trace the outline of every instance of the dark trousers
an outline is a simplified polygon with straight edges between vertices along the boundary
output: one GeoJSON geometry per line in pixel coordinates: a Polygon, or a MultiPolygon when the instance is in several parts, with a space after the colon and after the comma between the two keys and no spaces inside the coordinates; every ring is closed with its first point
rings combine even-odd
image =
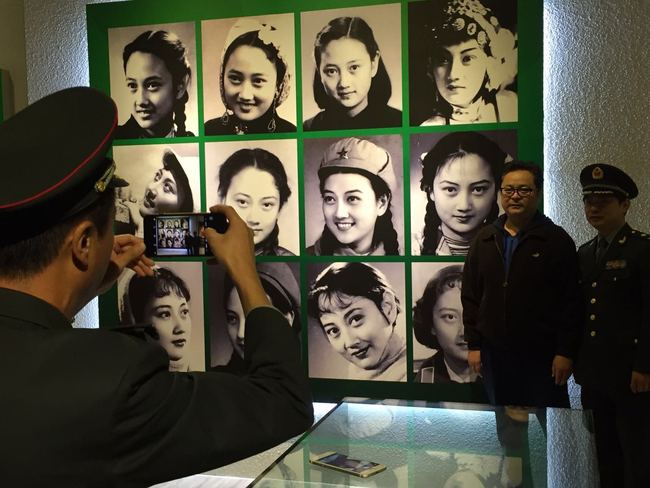
{"type": "Polygon", "coordinates": [[[567,386],[556,386],[551,371],[554,353],[545,353],[523,349],[515,350],[497,348],[484,344],[481,350],[482,374],[487,395],[491,404],[496,405],[508,405],[538,407],[557,407],[570,408],[567,386]]]}
{"type": "Polygon", "coordinates": [[[634,394],[630,392],[609,393],[583,386],[581,395],[583,408],[593,411],[596,445],[601,483],[601,488],[650,488],[650,393],[634,394]]]}

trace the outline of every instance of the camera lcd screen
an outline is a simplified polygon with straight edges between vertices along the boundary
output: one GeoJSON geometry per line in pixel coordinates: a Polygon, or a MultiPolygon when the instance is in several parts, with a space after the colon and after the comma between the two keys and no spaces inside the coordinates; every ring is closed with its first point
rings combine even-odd
{"type": "Polygon", "coordinates": [[[201,234],[201,230],[205,227],[211,227],[224,232],[225,217],[219,214],[205,213],[196,213],[192,214],[169,214],[150,216],[146,216],[144,220],[144,237],[146,248],[146,254],[151,257],[206,256],[213,256],[206,240],[201,234]]]}

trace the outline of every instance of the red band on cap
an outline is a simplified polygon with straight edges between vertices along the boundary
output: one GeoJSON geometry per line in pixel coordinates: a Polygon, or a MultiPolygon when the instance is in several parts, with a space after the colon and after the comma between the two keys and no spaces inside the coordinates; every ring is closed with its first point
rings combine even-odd
{"type": "Polygon", "coordinates": [[[47,188],[32,196],[19,201],[4,205],[0,205],[0,209],[7,209],[21,205],[36,200],[60,187],[71,178],[87,164],[90,160],[96,156],[98,152],[114,131],[118,123],[117,112],[117,108],[116,108],[113,122],[110,129],[102,140],[90,154],[76,167],[66,176],[55,184],[48,188],[47,188]]]}

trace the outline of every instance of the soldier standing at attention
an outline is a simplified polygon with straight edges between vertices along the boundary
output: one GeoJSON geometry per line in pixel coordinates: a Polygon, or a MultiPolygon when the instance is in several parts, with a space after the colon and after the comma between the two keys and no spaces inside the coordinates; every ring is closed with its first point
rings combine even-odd
{"type": "Polygon", "coordinates": [[[650,236],[631,228],[625,221],[631,200],[638,195],[637,186],[627,174],[616,167],[604,164],[593,164],[584,168],[580,175],[586,219],[599,234],[579,248],[579,255],[585,304],[584,334],[575,371],[576,381],[582,385],[582,403],[584,408],[593,410],[596,442],[602,488],[615,487],[638,488],[650,486],[650,236]]]}

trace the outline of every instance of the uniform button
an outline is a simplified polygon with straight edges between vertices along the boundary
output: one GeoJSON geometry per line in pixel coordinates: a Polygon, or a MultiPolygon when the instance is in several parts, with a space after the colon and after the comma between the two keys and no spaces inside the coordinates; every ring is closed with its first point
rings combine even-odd
{"type": "Polygon", "coordinates": [[[634,344],[637,344],[638,343],[638,339],[635,338],[634,340],[634,344]]]}
{"type": "Polygon", "coordinates": [[[597,286],[597,282],[593,282],[591,285],[593,289],[594,288],[597,286]]]}
{"type": "Polygon", "coordinates": [[[595,337],[596,335],[596,331],[591,331],[590,333],[591,337],[595,337]]]}
{"type": "Polygon", "coordinates": [[[591,304],[595,304],[596,302],[596,298],[591,298],[590,302],[591,304]]]}
{"type": "Polygon", "coordinates": [[[596,315],[595,314],[591,314],[590,316],[590,320],[593,321],[596,319],[596,315]]]}

